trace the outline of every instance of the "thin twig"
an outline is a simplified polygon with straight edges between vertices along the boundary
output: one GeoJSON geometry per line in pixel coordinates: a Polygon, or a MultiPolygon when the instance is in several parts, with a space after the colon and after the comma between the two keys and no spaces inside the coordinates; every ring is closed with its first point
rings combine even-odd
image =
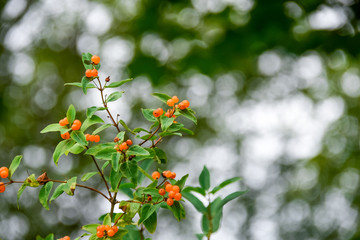
{"type": "Polygon", "coordinates": [[[161,124],[160,122],[158,127],[149,137],[139,144],[139,146],[143,145],[145,143],[154,136],[156,132],[160,129],[161,125],[161,124]]]}

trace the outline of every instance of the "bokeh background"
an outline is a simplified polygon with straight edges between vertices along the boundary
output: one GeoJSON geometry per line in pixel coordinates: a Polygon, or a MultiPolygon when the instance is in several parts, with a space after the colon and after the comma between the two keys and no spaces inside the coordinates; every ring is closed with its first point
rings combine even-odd
{"type": "MultiPolygon", "coordinates": [[[[42,128],[63,118],[69,104],[73,103],[78,111],[100,104],[98,93],[90,90],[85,97],[77,87],[65,87],[63,83],[80,81],[84,73],[80,57],[82,52],[90,52],[102,58],[101,78],[111,75],[112,81],[132,77],[135,81],[122,87],[125,93],[122,99],[110,106],[111,112],[117,113],[132,128],[148,125],[139,111],[140,107],[151,108],[161,106],[160,102],[150,96],[151,92],[162,92],[189,100],[199,119],[197,127],[184,119],[186,126],[196,132],[195,136],[173,137],[160,145],[168,152],[169,164],[163,167],[177,172],[178,176],[190,173],[189,184],[196,185],[199,173],[205,163],[211,172],[213,186],[229,177],[242,176],[244,181],[225,188],[222,197],[238,189],[250,189],[247,194],[226,206],[221,230],[213,235],[212,239],[270,240],[281,239],[313,240],[318,239],[360,239],[359,153],[360,79],[359,64],[360,42],[360,3],[356,0],[301,0],[295,1],[265,0],[185,0],[160,1],[139,0],[60,0],[1,0],[0,55],[0,166],[7,166],[15,155],[24,154],[24,160],[16,175],[17,180],[23,180],[31,173],[38,175],[45,171],[54,179],[65,179],[93,168],[89,159],[75,156],[62,157],[56,168],[50,156],[60,138],[56,133],[40,134],[42,128]]],[[[102,199],[83,189],[78,189],[74,197],[63,195],[51,204],[49,212],[43,209],[37,199],[39,189],[26,189],[21,199],[20,210],[16,207],[16,193],[19,186],[12,185],[0,197],[0,239],[34,239],[37,234],[44,236],[53,231],[58,238],[68,234],[75,238],[81,234],[80,226],[97,221],[98,216],[108,211],[109,206],[102,199]]],[[[194,234],[200,232],[200,216],[195,213],[191,205],[186,203],[187,219],[178,224],[168,211],[161,211],[157,230],[152,239],[196,239],[194,234]]],[[[104,187],[98,178],[88,182],[91,186],[104,187]]],[[[110,141],[115,133],[109,130],[101,137],[110,141]]],[[[80,113],[79,118],[84,119],[84,113],[80,113]]]]}

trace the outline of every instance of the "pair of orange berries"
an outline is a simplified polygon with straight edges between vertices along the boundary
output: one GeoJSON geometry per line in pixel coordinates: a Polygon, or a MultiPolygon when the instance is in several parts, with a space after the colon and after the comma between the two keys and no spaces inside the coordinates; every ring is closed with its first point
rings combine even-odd
{"type": "Polygon", "coordinates": [[[70,240],[70,237],[69,236],[65,236],[65,237],[58,239],[61,240],[70,240]]]}
{"type": "Polygon", "coordinates": [[[173,105],[174,107],[175,103],[179,102],[179,100],[177,96],[173,96],[171,99],[167,100],[167,105],[172,107],[173,105]]]}
{"type": "MultiPolygon", "coordinates": [[[[133,143],[131,139],[127,139],[129,140],[125,140],[127,141],[120,144],[116,144],[114,148],[118,151],[124,151],[128,149],[130,145],[134,144],[133,143]]],[[[115,142],[115,139],[114,140],[115,142]]]]}
{"type": "Polygon", "coordinates": [[[100,136],[98,135],[94,135],[86,134],[85,133],[86,141],[96,142],[96,143],[100,141],[100,136]]]}
{"type": "Polygon", "coordinates": [[[7,178],[9,174],[9,171],[7,167],[1,167],[0,170],[0,177],[3,178],[7,178]]]}
{"type": "Polygon", "coordinates": [[[64,118],[59,121],[59,125],[61,126],[65,126],[69,124],[69,122],[66,116],[65,118],[64,118]]]}
{"type": "MultiPolygon", "coordinates": [[[[92,77],[97,77],[98,75],[98,70],[96,69],[87,69],[85,73],[85,76],[89,78],[92,77]]],[[[92,63],[96,65],[100,63],[100,57],[95,55],[94,54],[91,58],[92,63]]]]}
{"type": "MultiPolygon", "coordinates": [[[[176,173],[174,172],[172,172],[168,170],[167,170],[162,173],[162,174],[164,178],[168,178],[175,179],[176,177],[176,173]]],[[[152,178],[155,179],[159,179],[161,175],[158,171],[154,171],[152,174],[152,178]]]]}
{"type": "Polygon", "coordinates": [[[182,110],[183,110],[189,107],[190,106],[190,102],[188,100],[184,100],[178,104],[178,107],[182,110]]]}
{"type": "Polygon", "coordinates": [[[108,225],[101,225],[97,227],[97,234],[96,234],[98,238],[101,238],[105,236],[106,233],[107,235],[107,236],[111,237],[115,235],[118,231],[118,227],[115,225],[111,227],[108,225]]]}

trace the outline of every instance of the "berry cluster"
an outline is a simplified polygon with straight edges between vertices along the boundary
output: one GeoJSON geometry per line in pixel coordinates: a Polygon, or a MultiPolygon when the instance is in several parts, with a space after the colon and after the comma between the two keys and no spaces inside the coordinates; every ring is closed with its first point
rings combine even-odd
{"type": "MultiPolygon", "coordinates": [[[[85,73],[85,76],[89,78],[93,77],[97,77],[98,75],[98,70],[94,68],[95,69],[87,69],[85,73]]],[[[95,65],[99,64],[100,62],[100,57],[95,55],[93,55],[91,59],[92,63],[95,65]]]]}
{"type": "MultiPolygon", "coordinates": [[[[165,196],[166,193],[168,193],[167,198],[164,199],[167,203],[170,207],[171,206],[174,204],[174,200],[178,201],[182,198],[182,194],[180,192],[180,187],[176,185],[173,185],[167,181],[163,184],[164,188],[160,188],[159,191],[158,191],[161,196],[165,196]]],[[[176,177],[176,173],[167,170],[161,173],[164,178],[170,179],[174,179],[176,177]]],[[[152,178],[155,179],[159,179],[161,175],[158,171],[156,171],[152,173],[152,178]]]]}
{"type": "MultiPolygon", "coordinates": [[[[1,167],[0,170],[0,177],[3,178],[7,178],[9,174],[9,171],[7,167],[1,167]]],[[[4,192],[5,190],[5,184],[2,182],[0,182],[0,193],[4,192]]]]}
{"type": "Polygon", "coordinates": [[[95,135],[85,134],[86,140],[86,141],[95,142],[96,142],[96,143],[100,141],[100,137],[99,135],[95,135]]]}
{"type": "MultiPolygon", "coordinates": [[[[71,126],[71,129],[75,131],[80,129],[82,124],[80,120],[74,120],[74,121],[71,126]]],[[[66,116],[65,118],[64,118],[59,121],[59,125],[62,126],[66,126],[70,123],[69,122],[67,118],[66,116]]],[[[69,139],[70,137],[70,136],[69,132],[68,132],[61,134],[61,137],[64,139],[69,139]]]]}
{"type": "MultiPolygon", "coordinates": [[[[188,100],[184,100],[178,104],[176,106],[175,104],[179,102],[179,100],[177,96],[173,96],[171,99],[167,100],[167,105],[174,108],[167,110],[167,113],[166,111],[165,116],[169,118],[171,117],[176,118],[176,117],[174,114],[175,110],[178,108],[182,110],[183,110],[189,107],[190,106],[190,102],[188,100]]],[[[157,118],[161,116],[164,112],[162,108],[158,108],[153,111],[153,116],[157,118]]]]}
{"type": "Polygon", "coordinates": [[[65,236],[65,237],[58,239],[61,240],[70,240],[70,237],[69,236],[65,236]]]}
{"type": "Polygon", "coordinates": [[[118,227],[115,225],[111,227],[108,225],[101,225],[97,227],[97,232],[96,234],[98,238],[101,238],[105,236],[111,237],[115,235],[118,230],[118,227]]]}
{"type": "MultiPolygon", "coordinates": [[[[114,146],[114,150],[115,148],[118,152],[122,152],[128,149],[130,145],[134,144],[133,143],[131,139],[126,140],[125,142],[119,143],[114,146]]],[[[114,137],[114,142],[119,142],[119,138],[117,136],[115,139],[114,137]]]]}

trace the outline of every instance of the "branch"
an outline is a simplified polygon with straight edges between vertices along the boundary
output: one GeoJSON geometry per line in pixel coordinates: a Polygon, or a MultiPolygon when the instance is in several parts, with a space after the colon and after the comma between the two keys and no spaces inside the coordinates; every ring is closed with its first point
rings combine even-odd
{"type": "Polygon", "coordinates": [[[151,138],[155,135],[156,132],[160,129],[161,125],[160,121],[159,124],[159,125],[157,129],[145,140],[139,144],[139,146],[143,145],[145,143],[151,138]]]}

